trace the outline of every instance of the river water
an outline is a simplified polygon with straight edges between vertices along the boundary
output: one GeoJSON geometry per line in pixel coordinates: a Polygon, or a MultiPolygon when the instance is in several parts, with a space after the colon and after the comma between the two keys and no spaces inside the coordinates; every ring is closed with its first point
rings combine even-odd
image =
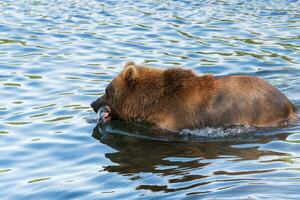
{"type": "Polygon", "coordinates": [[[89,123],[95,115],[88,105],[104,92],[105,87],[121,70],[125,62],[129,60],[161,68],[180,66],[192,69],[199,74],[211,73],[218,75],[246,74],[261,77],[279,89],[299,108],[300,104],[300,1],[294,0],[207,0],[199,1],[151,0],[141,1],[29,0],[23,1],[1,0],[0,6],[0,199],[176,199],[300,199],[300,125],[280,129],[264,130],[254,130],[250,128],[187,130],[178,135],[157,134],[146,127],[136,127],[122,123],[116,123],[103,127],[97,127],[96,123],[89,123]]]}

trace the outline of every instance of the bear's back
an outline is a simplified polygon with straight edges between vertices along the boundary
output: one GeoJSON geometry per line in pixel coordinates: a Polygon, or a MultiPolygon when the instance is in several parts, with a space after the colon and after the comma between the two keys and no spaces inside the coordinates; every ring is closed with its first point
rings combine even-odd
{"type": "Polygon", "coordinates": [[[245,125],[262,127],[283,125],[292,122],[296,120],[295,109],[288,99],[277,89],[265,81],[259,78],[251,76],[226,76],[224,77],[216,77],[216,80],[219,86],[211,100],[207,108],[206,115],[206,123],[210,126],[235,125],[245,125]]]}

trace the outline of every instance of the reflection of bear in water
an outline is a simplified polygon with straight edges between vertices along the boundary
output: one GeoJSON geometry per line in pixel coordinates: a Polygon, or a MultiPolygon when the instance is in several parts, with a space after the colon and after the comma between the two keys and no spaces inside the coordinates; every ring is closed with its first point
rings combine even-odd
{"type": "MultiPolygon", "coordinates": [[[[223,164],[213,160],[218,159],[225,161],[229,158],[237,161],[242,160],[253,160],[254,163],[259,162],[259,158],[281,156],[286,154],[275,151],[260,149],[260,144],[268,143],[273,140],[285,140],[288,135],[284,133],[275,135],[258,136],[248,137],[233,140],[229,142],[167,142],[156,140],[150,140],[127,136],[119,134],[108,134],[99,130],[99,126],[95,126],[92,136],[103,144],[107,145],[115,150],[110,153],[106,153],[105,157],[113,163],[103,167],[106,171],[121,174],[130,178],[140,176],[150,176],[146,173],[156,174],[160,177],[165,177],[165,179],[172,179],[165,187],[157,188],[161,191],[169,192],[170,185],[187,181],[196,181],[207,176],[230,173],[216,167],[213,172],[208,170],[206,174],[197,174],[197,170],[213,164],[223,164]],[[251,145],[244,148],[234,146],[237,144],[250,144],[254,143],[255,145],[251,145]],[[171,158],[183,158],[183,160],[176,160],[171,158]]],[[[238,171],[235,175],[251,173],[254,171],[238,171]]],[[[143,185],[144,189],[153,189],[151,185],[143,185]]],[[[258,173],[263,173],[259,169],[258,173]]]]}
{"type": "Polygon", "coordinates": [[[110,109],[107,120],[117,117],[129,121],[140,119],[150,123],[160,128],[177,131],[187,128],[200,128],[208,126],[212,127],[234,125],[245,125],[261,127],[267,127],[282,126],[296,121],[295,108],[281,92],[263,80],[256,77],[248,76],[235,76],[215,77],[211,75],[198,76],[190,70],[177,68],[163,70],[137,65],[132,62],[128,62],[123,70],[108,86],[104,95],[91,104],[92,108],[97,112],[100,107],[107,105],[110,109]]]}

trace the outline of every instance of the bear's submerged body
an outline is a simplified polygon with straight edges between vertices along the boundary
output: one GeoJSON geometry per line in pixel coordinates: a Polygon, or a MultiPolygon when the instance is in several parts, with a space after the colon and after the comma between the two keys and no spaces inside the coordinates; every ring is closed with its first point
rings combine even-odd
{"type": "Polygon", "coordinates": [[[186,128],[221,127],[233,125],[243,125],[261,127],[271,127],[284,126],[293,123],[297,120],[296,110],[287,98],[277,89],[265,81],[256,77],[250,76],[233,76],[215,77],[211,75],[199,76],[195,74],[190,70],[178,68],[164,70],[156,69],[138,65],[132,62],[128,62],[125,66],[125,68],[108,86],[104,95],[91,104],[96,113],[100,107],[107,105],[112,109],[109,117],[117,117],[129,121],[139,119],[151,123],[157,127],[174,131],[179,131],[186,128]]]}

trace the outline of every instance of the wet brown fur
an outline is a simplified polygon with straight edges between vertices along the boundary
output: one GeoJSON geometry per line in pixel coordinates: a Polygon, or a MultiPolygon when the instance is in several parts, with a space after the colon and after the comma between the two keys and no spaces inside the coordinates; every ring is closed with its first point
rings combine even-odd
{"type": "Polygon", "coordinates": [[[261,79],[250,76],[237,76],[215,77],[211,75],[199,76],[187,69],[176,68],[163,70],[137,65],[132,62],[128,62],[125,66],[124,70],[111,82],[107,88],[106,93],[101,99],[102,103],[110,106],[115,114],[121,118],[128,121],[140,119],[156,125],[158,127],[174,131],[178,131],[185,128],[201,128],[207,126],[245,125],[262,127],[279,126],[294,122],[297,118],[295,108],[289,101],[280,91],[261,79]]]}

